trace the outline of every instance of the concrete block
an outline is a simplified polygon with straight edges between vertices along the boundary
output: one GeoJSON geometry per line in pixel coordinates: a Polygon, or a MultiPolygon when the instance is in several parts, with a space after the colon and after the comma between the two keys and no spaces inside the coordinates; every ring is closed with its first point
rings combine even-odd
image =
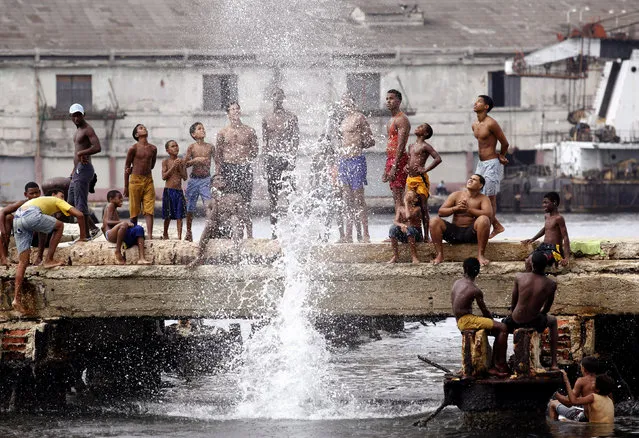
{"type": "Polygon", "coordinates": [[[540,356],[541,358],[541,342],[539,333],[533,329],[516,329],[513,334],[513,339],[514,353],[512,359],[514,364],[513,369],[517,376],[531,376],[545,371],[541,365],[540,356]]]}
{"type": "Polygon", "coordinates": [[[488,340],[486,330],[468,330],[462,331],[462,375],[468,377],[478,377],[484,375],[491,366],[491,349],[488,340]]]}

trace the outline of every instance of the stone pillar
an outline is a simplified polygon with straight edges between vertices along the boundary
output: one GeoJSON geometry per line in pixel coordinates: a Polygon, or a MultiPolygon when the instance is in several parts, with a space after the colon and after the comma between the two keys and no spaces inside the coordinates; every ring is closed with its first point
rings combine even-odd
{"type": "Polygon", "coordinates": [[[529,376],[534,375],[539,372],[544,372],[540,361],[541,351],[539,334],[533,329],[516,329],[513,334],[513,343],[514,347],[513,362],[513,371],[519,376],[529,376]]]}
{"type": "Polygon", "coordinates": [[[478,377],[486,373],[491,365],[491,349],[488,340],[486,330],[468,330],[462,331],[462,375],[465,377],[478,377]]]}

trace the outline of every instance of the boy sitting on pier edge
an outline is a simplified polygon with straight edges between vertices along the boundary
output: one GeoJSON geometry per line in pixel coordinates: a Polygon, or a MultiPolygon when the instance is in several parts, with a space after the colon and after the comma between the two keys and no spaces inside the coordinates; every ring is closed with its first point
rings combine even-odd
{"type": "Polygon", "coordinates": [[[533,272],[517,273],[512,294],[511,314],[501,321],[508,327],[508,332],[512,333],[518,328],[531,328],[540,333],[544,332],[547,326],[550,330],[551,350],[551,369],[557,370],[557,342],[558,338],[557,319],[548,313],[553,303],[557,286],[556,282],[546,277],[545,272],[547,257],[542,252],[535,252],[532,256],[533,272]]]}
{"type": "Polygon", "coordinates": [[[464,277],[454,283],[451,294],[452,309],[457,321],[457,325],[460,331],[485,329],[490,335],[495,337],[493,348],[493,367],[488,370],[489,374],[501,377],[507,377],[510,373],[506,363],[506,356],[508,333],[506,324],[492,320],[492,315],[484,302],[483,293],[474,282],[480,271],[480,264],[477,258],[471,257],[463,261],[464,277]],[[480,317],[472,314],[472,304],[475,300],[484,317],[480,317]]]}
{"type": "Polygon", "coordinates": [[[545,223],[543,228],[531,239],[524,240],[520,243],[528,244],[533,242],[544,235],[544,240],[525,261],[526,266],[526,270],[530,272],[532,268],[531,260],[534,253],[541,253],[546,257],[548,266],[560,264],[565,267],[568,263],[570,254],[570,243],[564,218],[559,214],[558,209],[560,198],[558,192],[549,192],[544,195],[542,204],[545,212],[545,223]]]}
{"type": "Polygon", "coordinates": [[[420,263],[417,256],[416,243],[424,240],[422,232],[422,211],[418,202],[418,197],[416,192],[412,190],[407,190],[404,196],[404,205],[400,208],[398,208],[395,217],[394,222],[389,231],[389,236],[394,254],[392,258],[388,263],[397,263],[399,256],[398,245],[398,241],[409,244],[412,261],[412,263],[420,263]]]}
{"type": "Polygon", "coordinates": [[[118,264],[125,264],[126,262],[121,251],[124,243],[126,249],[137,244],[139,252],[139,258],[137,264],[142,264],[146,265],[151,264],[145,257],[144,242],[144,229],[139,225],[135,224],[131,221],[120,221],[119,215],[117,209],[123,205],[123,195],[117,190],[112,190],[107,193],[107,199],[109,203],[104,210],[102,230],[107,241],[112,243],[116,243],[115,256],[118,264]]]}

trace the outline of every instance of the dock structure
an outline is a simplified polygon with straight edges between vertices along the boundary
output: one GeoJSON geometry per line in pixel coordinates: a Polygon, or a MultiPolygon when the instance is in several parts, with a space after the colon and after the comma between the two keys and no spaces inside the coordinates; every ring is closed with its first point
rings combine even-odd
{"type": "MultiPolygon", "coordinates": [[[[157,386],[162,369],[180,347],[169,342],[164,320],[180,318],[245,318],[268,319],[274,312],[285,285],[282,251],[277,241],[256,239],[242,241],[238,246],[227,240],[210,241],[204,266],[187,267],[197,253],[196,243],[156,240],[146,241],[146,257],[154,263],[149,266],[136,265],[137,248],[126,250],[127,265],[115,265],[112,243],[95,242],[59,248],[55,256],[70,265],[52,269],[28,267],[23,288],[33,313],[25,317],[12,311],[14,267],[0,271],[0,409],[28,405],[41,397],[55,404],[64,403],[64,394],[83,377],[92,388],[108,388],[117,392],[157,386]]],[[[311,287],[306,297],[316,314],[359,318],[390,316],[402,317],[451,316],[450,295],[452,283],[462,275],[461,261],[476,254],[476,245],[446,245],[444,264],[430,265],[435,252],[431,244],[418,245],[421,264],[403,263],[409,260],[407,248],[401,247],[399,264],[386,264],[392,256],[389,244],[331,244],[312,247],[306,260],[311,287]]],[[[551,271],[559,286],[551,313],[561,316],[559,360],[569,363],[596,352],[615,355],[623,360],[623,353],[608,347],[615,344],[616,325],[637,333],[639,309],[639,242],[600,241],[573,244],[576,251],[569,266],[551,271]]],[[[500,316],[508,313],[514,276],[524,269],[524,260],[534,247],[516,242],[489,242],[486,255],[492,262],[482,269],[477,281],[491,310],[500,316]]]]}

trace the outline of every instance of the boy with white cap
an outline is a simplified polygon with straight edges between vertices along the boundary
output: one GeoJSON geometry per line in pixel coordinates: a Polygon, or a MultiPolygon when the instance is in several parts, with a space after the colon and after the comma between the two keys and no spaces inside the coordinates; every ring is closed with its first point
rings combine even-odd
{"type": "Polygon", "coordinates": [[[94,169],[91,162],[91,155],[101,152],[101,147],[100,142],[94,130],[86,121],[84,117],[85,112],[83,106],[78,103],[74,103],[69,110],[70,116],[77,129],[74,135],[74,145],[75,149],[74,158],[74,168],[67,198],[70,204],[82,212],[88,230],[92,230],[96,228],[90,219],[90,212],[88,206],[88,198],[90,182],[94,177],[94,169]]]}

